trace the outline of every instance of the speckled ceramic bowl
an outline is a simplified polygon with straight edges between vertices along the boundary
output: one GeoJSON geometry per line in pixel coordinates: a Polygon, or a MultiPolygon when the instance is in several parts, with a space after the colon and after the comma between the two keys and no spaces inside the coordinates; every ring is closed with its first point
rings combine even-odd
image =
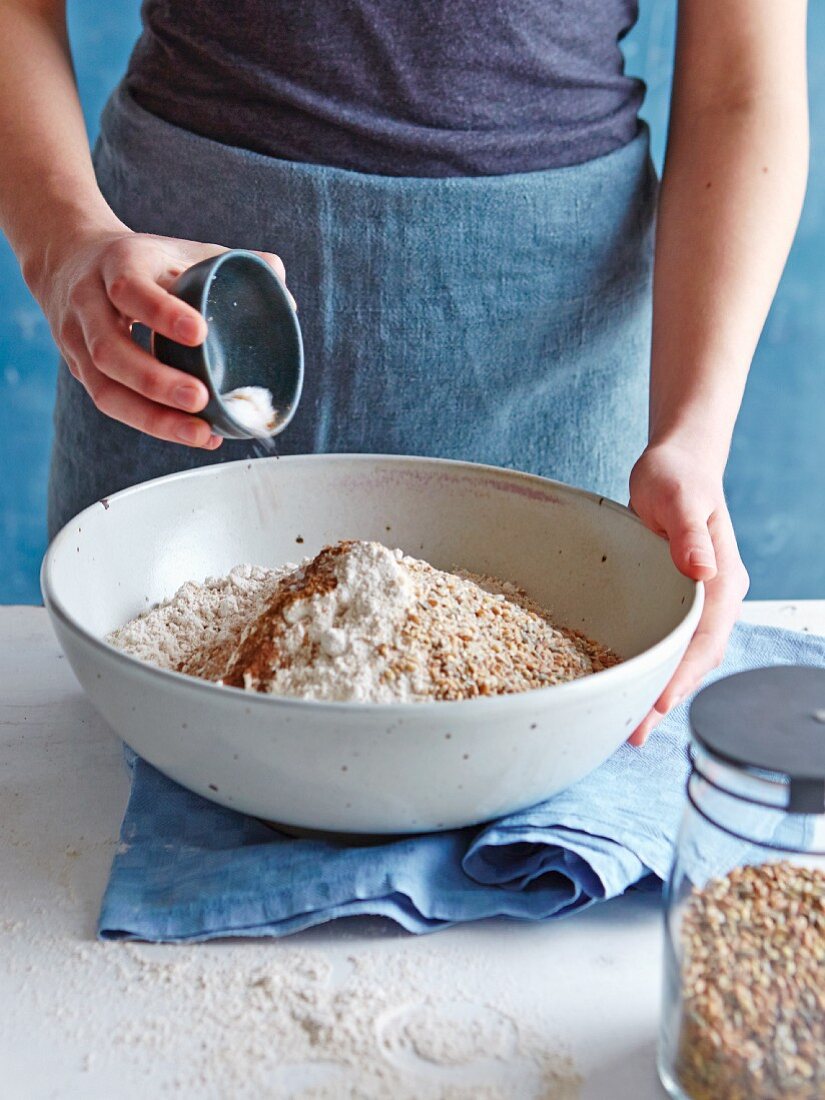
{"type": "Polygon", "coordinates": [[[87,695],[119,736],[167,775],[211,800],[292,827],[352,833],[421,832],[477,823],[528,806],[574,782],[608,757],[644,716],[677,665],[700,616],[703,592],[673,567],[667,546],[624,508],[597,496],[537,477],[484,466],[422,458],[345,455],[274,458],[212,466],[138,485],[87,508],[59,533],[43,560],[42,591],[58,637],[87,695]],[[516,695],[466,701],[392,705],[318,703],[245,693],[153,668],[115,650],[102,639],[110,630],[176,590],[185,580],[224,574],[241,561],[273,566],[314,553],[342,537],[379,540],[446,569],[459,566],[518,582],[562,623],[582,630],[626,657],[623,664],[578,681],[516,695]]]}

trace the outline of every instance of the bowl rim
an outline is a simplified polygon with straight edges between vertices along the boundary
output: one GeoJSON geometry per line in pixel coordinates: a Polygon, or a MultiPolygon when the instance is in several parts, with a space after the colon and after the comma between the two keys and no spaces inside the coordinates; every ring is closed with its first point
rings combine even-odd
{"type": "Polygon", "coordinates": [[[638,525],[651,539],[659,538],[629,508],[603,495],[535,474],[492,465],[459,460],[410,455],[346,453],[323,453],[265,457],[210,464],[164,475],[131,486],[96,501],[70,519],[53,538],[46,551],[40,568],[40,586],[46,610],[87,644],[126,669],[139,669],[159,685],[166,683],[198,692],[219,693],[219,697],[258,706],[318,710],[333,713],[383,715],[427,711],[437,704],[440,713],[470,712],[474,709],[525,705],[534,701],[539,709],[549,693],[569,699],[599,686],[600,692],[609,687],[619,689],[642,664],[653,665],[672,648],[673,638],[690,630],[689,641],[696,629],[704,604],[704,584],[684,577],[693,587],[693,597],[677,625],[650,647],[612,667],[559,684],[519,692],[457,700],[423,700],[412,703],[388,703],[316,700],[248,691],[161,668],[126,653],[83,628],[65,607],[52,586],[52,563],[63,542],[68,540],[77,521],[105,502],[107,510],[112,501],[119,501],[156,484],[216,475],[221,470],[265,463],[283,464],[345,460],[364,465],[380,462],[392,465],[432,465],[475,474],[483,472],[508,480],[531,484],[596,503],[600,507],[607,507],[638,525]]]}

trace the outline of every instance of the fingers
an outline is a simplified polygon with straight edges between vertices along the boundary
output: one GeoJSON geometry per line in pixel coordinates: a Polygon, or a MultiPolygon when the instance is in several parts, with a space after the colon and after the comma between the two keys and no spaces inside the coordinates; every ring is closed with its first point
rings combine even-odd
{"type": "Polygon", "coordinates": [[[717,574],[717,558],[709,527],[709,522],[712,511],[711,507],[703,507],[701,501],[694,499],[679,487],[675,487],[665,498],[662,510],[662,519],[665,537],[669,540],[671,555],[675,565],[683,574],[697,581],[709,581],[717,574]]]}
{"type": "Polygon", "coordinates": [[[681,511],[668,531],[672,559],[680,572],[695,580],[709,581],[717,574],[717,564],[715,551],[706,520],[702,521],[699,517],[681,511]]]}
{"type": "Polygon", "coordinates": [[[656,704],[657,709],[665,713],[687,694],[695,689],[707,672],[721,664],[729,635],[740,613],[742,601],[748,590],[748,576],[740,557],[730,519],[726,511],[712,518],[711,525],[719,568],[717,576],[705,585],[705,604],[697,630],[675,675],[656,704]]]}
{"type": "Polygon", "coordinates": [[[139,321],[155,331],[171,339],[188,346],[197,346],[205,340],[207,328],[205,320],[199,312],[160,286],[150,274],[135,267],[114,267],[110,264],[104,266],[103,277],[107,294],[114,308],[129,321],[139,321]]]}
{"type": "Polygon", "coordinates": [[[679,571],[695,580],[707,581],[715,577],[718,565],[708,525],[715,506],[717,493],[708,493],[706,480],[695,471],[696,460],[681,453],[669,455],[664,447],[648,449],[635,465],[630,477],[631,507],[650,529],[668,540],[673,560],[679,571]]]}
{"type": "Polygon", "coordinates": [[[648,738],[651,731],[661,720],[664,715],[652,708],[647,716],[628,739],[627,743],[634,747],[642,747],[648,738]]]}
{"type": "MultiPolygon", "coordinates": [[[[724,654],[724,642],[719,642],[720,635],[711,627],[703,628],[700,624],[676,672],[661,695],[645,718],[628,740],[629,744],[640,747],[645,743],[652,731],[664,717],[700,684],[706,673],[720,664],[724,654]]],[[[722,636],[727,639],[736,617],[735,613],[728,624],[719,621],[722,636]]]]}
{"type": "Polygon", "coordinates": [[[297,311],[297,303],[286,284],[286,273],[284,264],[281,258],[277,255],[273,253],[255,250],[257,254],[273,267],[283,285],[292,305],[293,309],[297,311]]]}
{"type": "Polygon", "coordinates": [[[96,407],[105,414],[129,426],[159,439],[214,450],[222,443],[204,420],[179,410],[196,411],[203,408],[208,398],[205,388],[198,380],[162,364],[132,342],[125,323],[108,303],[102,282],[95,293],[85,292],[76,315],[64,325],[60,335],[60,344],[71,372],[85,387],[96,407]]]}
{"type": "Polygon", "coordinates": [[[81,379],[96,407],[104,414],[150,436],[162,440],[215,451],[221,444],[221,438],[213,435],[208,424],[199,417],[189,416],[153,402],[97,370],[88,359],[80,369],[81,379]]]}
{"type": "Polygon", "coordinates": [[[216,449],[220,444],[220,437],[213,436],[209,425],[200,418],[182,414],[149,401],[121,384],[102,376],[103,380],[93,395],[96,406],[107,415],[144,433],[162,440],[210,450],[216,449]]]}
{"type": "MultiPolygon", "coordinates": [[[[200,312],[171,294],[169,288],[184,269],[203,259],[227,251],[223,246],[138,234],[126,234],[110,242],[92,256],[89,266],[65,291],[62,311],[53,330],[71,372],[86,388],[99,411],[158,439],[214,449],[222,442],[202,419],[192,415],[206,408],[209,394],[201,381],[161,363],[130,339],[129,327],[135,321],[179,343],[197,347],[207,336],[207,324],[200,312]]],[[[285,279],[284,264],[276,254],[260,252],[261,257],[270,264],[281,282],[285,279]]]]}
{"type": "MultiPolygon", "coordinates": [[[[112,250],[103,263],[103,276],[107,294],[115,309],[130,321],[139,321],[170,339],[188,346],[198,346],[206,339],[207,323],[198,311],[172,294],[168,289],[183,269],[191,263],[227,251],[220,246],[205,245],[196,247],[197,255],[175,256],[165,247],[159,247],[150,253],[143,246],[127,254],[122,250],[112,250]]],[[[284,263],[276,254],[265,252],[256,252],[273,268],[286,289],[293,308],[297,308],[294,298],[286,287],[284,263]]]]}
{"type": "Polygon", "coordinates": [[[88,303],[82,317],[81,328],[87,352],[93,366],[102,374],[156,403],[194,413],[202,410],[209,401],[208,391],[201,381],[183,372],[162,364],[133,341],[124,322],[101,293],[94,302],[88,303]]]}
{"type": "Polygon", "coordinates": [[[698,627],[675,674],[647,716],[630,738],[628,743],[639,746],[643,744],[656,724],[683,699],[697,688],[707,673],[721,663],[729,635],[739,615],[741,604],[748,587],[748,576],[740,558],[731,521],[725,508],[711,516],[710,530],[719,572],[705,587],[705,603],[698,627]]]}
{"type": "Polygon", "coordinates": [[[279,256],[273,253],[264,251],[254,250],[254,252],[272,266],[282,282],[286,284],[286,275],[284,263],[279,256]]]}

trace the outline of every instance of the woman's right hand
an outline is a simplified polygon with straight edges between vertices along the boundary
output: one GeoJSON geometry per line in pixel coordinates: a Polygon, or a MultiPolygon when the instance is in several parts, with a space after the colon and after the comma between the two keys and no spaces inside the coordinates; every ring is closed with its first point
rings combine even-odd
{"type": "MultiPolygon", "coordinates": [[[[206,338],[207,324],[199,312],[170,293],[168,289],[182,271],[197,262],[227,250],[223,246],[137,233],[120,226],[75,236],[68,247],[52,248],[44,263],[28,267],[26,279],[45,314],[53,336],[73,376],[83,385],[97,408],[106,415],[158,439],[213,450],[223,442],[197,414],[208,404],[208,393],[203,383],[187,374],[163,364],[131,340],[130,325],[137,321],[177,342],[196,347],[206,338]]],[[[282,261],[272,253],[259,252],[283,281],[285,276],[282,261]]]]}

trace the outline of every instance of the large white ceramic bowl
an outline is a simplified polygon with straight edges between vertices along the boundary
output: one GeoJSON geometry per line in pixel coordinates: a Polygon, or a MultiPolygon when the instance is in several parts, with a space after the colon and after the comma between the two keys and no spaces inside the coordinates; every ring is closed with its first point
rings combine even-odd
{"type": "Polygon", "coordinates": [[[696,627],[702,604],[702,588],[682,577],[673,566],[666,543],[649,532],[628,510],[603,498],[534,476],[490,467],[424,458],[346,455],[285,457],[217,465],[140,484],[85,509],[59,533],[44,557],[42,589],[58,638],[84,690],[118,735],[162,772],[210,800],[293,827],[352,833],[398,833],[437,830],[488,820],[545,799],[595,768],[623,742],[666,685],[696,627]],[[446,569],[458,566],[517,582],[562,622],[606,643],[626,659],[623,664],[577,681],[521,694],[464,701],[393,705],[320,703],[246,693],[151,667],[108,646],[106,633],[191,580],[224,574],[240,562],[275,565],[317,553],[325,544],[344,538],[378,540],[446,569]]]}

